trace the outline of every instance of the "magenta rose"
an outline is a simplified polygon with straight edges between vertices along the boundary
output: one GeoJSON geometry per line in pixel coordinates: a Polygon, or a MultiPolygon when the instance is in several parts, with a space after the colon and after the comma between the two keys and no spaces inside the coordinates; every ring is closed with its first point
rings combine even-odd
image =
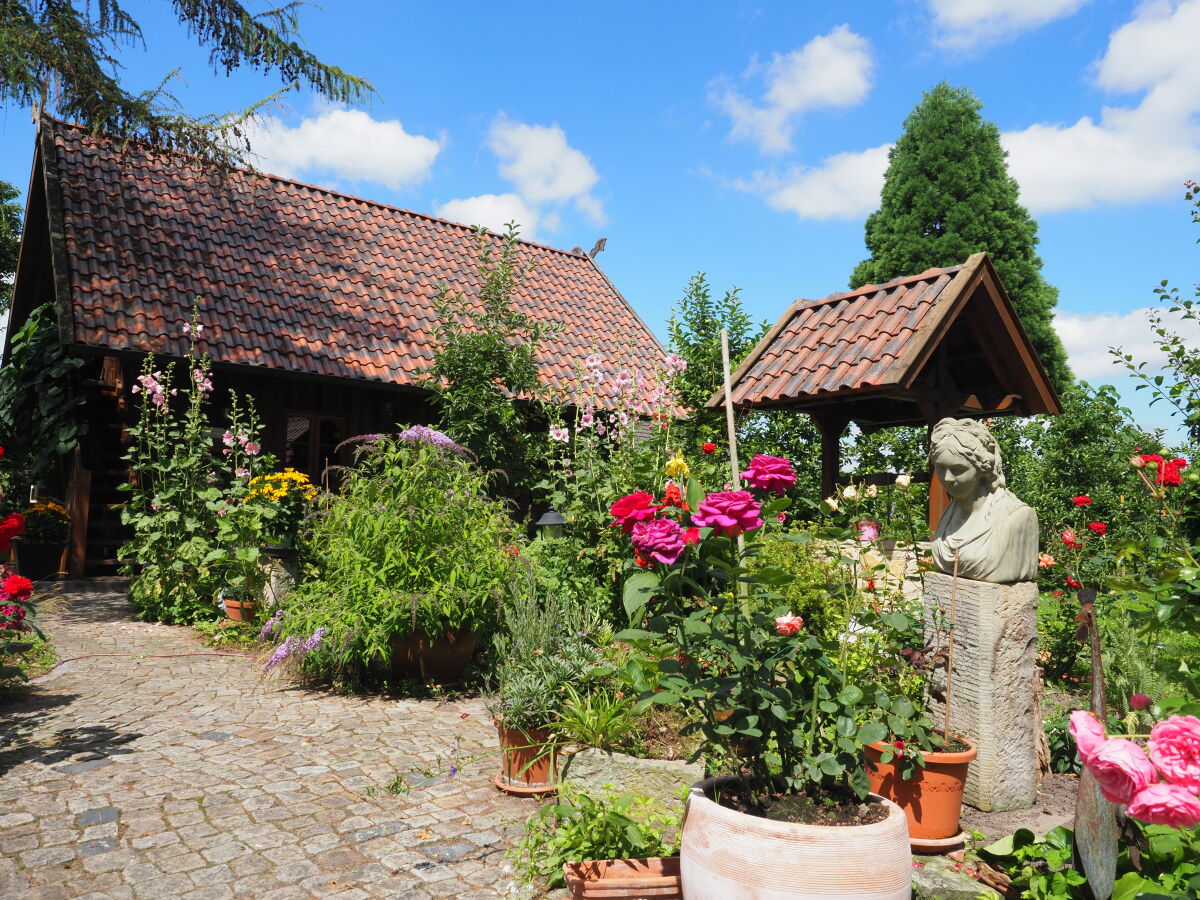
{"type": "Polygon", "coordinates": [[[1092,756],[1086,765],[1100,786],[1102,794],[1112,803],[1128,804],[1136,794],[1156,779],[1156,770],[1140,746],[1125,738],[1113,738],[1106,741],[1092,756]]]}
{"type": "Polygon", "coordinates": [[[1147,746],[1150,757],[1166,781],[1184,788],[1194,794],[1200,794],[1200,720],[1192,716],[1175,715],[1153,726],[1147,746]]]}
{"type": "Polygon", "coordinates": [[[741,478],[751,488],[783,494],[795,483],[796,477],[790,461],[784,458],[765,455],[757,455],[752,458],[749,468],[741,473],[741,478]]]}
{"type": "Polygon", "coordinates": [[[652,559],[665,565],[676,563],[684,548],[684,540],[683,531],[679,523],[671,519],[664,518],[651,521],[639,521],[633,525],[631,539],[634,548],[645,558],[652,559]]]}
{"type": "Polygon", "coordinates": [[[715,533],[733,537],[748,531],[760,528],[763,524],[761,517],[761,506],[747,490],[709,493],[699,504],[698,508],[691,518],[692,524],[702,527],[712,527],[715,533]]]}
{"type": "Polygon", "coordinates": [[[1189,827],[1200,825],[1200,799],[1178,785],[1159,782],[1147,786],[1133,796],[1126,809],[1126,815],[1148,824],[1165,825],[1175,827],[1189,827]]]}
{"type": "Polygon", "coordinates": [[[1095,715],[1088,711],[1078,710],[1071,713],[1069,725],[1069,730],[1076,743],[1079,757],[1086,765],[1106,739],[1103,727],[1095,715]]]}

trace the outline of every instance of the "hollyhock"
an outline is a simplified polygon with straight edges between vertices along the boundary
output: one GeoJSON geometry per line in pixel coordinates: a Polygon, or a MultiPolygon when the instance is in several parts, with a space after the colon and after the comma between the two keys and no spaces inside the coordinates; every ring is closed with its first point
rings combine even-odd
{"type": "Polygon", "coordinates": [[[33,584],[29,579],[20,575],[11,575],[4,579],[2,586],[3,592],[11,597],[18,598],[22,598],[30,596],[33,590],[33,584]]]}
{"type": "Polygon", "coordinates": [[[675,520],[666,518],[649,521],[638,521],[632,527],[631,542],[642,558],[651,560],[667,565],[675,563],[683,552],[684,544],[682,528],[675,520]]]}
{"type": "Polygon", "coordinates": [[[1105,535],[1107,531],[1107,527],[1106,523],[1100,522],[1093,522],[1088,524],[1088,528],[1096,534],[1101,536],[1105,535]]]}
{"type": "Polygon", "coordinates": [[[1076,710],[1071,713],[1069,723],[1069,731],[1076,743],[1078,754],[1083,763],[1088,763],[1106,739],[1103,727],[1095,715],[1088,711],[1076,710]]]}
{"type": "Polygon", "coordinates": [[[252,456],[260,455],[261,447],[258,443],[252,441],[245,444],[245,449],[246,453],[252,456]]]}
{"type": "Polygon", "coordinates": [[[642,491],[621,498],[612,504],[610,508],[610,514],[615,518],[612,527],[621,527],[623,532],[629,534],[637,522],[653,519],[657,516],[658,510],[653,496],[650,492],[642,491]]]}
{"type": "Polygon", "coordinates": [[[1200,825],[1200,799],[1185,789],[1177,785],[1159,782],[1148,785],[1134,795],[1125,810],[1127,815],[1148,824],[1165,825],[1177,828],[1185,828],[1200,825]]]}
{"type": "Polygon", "coordinates": [[[1153,765],[1140,746],[1125,738],[1112,738],[1105,741],[1086,763],[1087,768],[1095,778],[1105,798],[1113,803],[1128,804],[1136,794],[1156,779],[1157,774],[1153,765]]]}
{"type": "Polygon", "coordinates": [[[1174,715],[1152,727],[1148,744],[1149,755],[1166,781],[1184,788],[1195,794],[1200,793],[1200,720],[1192,716],[1174,715]]]}
{"type": "Polygon", "coordinates": [[[784,615],[775,619],[776,632],[782,636],[793,636],[799,632],[803,625],[803,618],[792,614],[790,611],[784,615]]]}
{"type": "Polygon", "coordinates": [[[1076,507],[1082,507],[1091,505],[1092,501],[1090,497],[1086,495],[1081,495],[1073,497],[1073,502],[1076,507]]]}
{"type": "Polygon", "coordinates": [[[765,455],[754,455],[749,468],[741,473],[741,477],[749,487],[782,495],[795,483],[796,476],[790,461],[784,458],[765,455]]]}
{"type": "Polygon", "coordinates": [[[549,430],[549,437],[553,440],[565,443],[569,443],[569,432],[567,428],[563,426],[551,426],[549,430]]]}
{"type": "Polygon", "coordinates": [[[715,533],[731,537],[760,528],[764,524],[761,518],[761,506],[748,491],[728,491],[711,493],[701,501],[697,510],[692,516],[692,524],[703,527],[712,527],[715,533]]]}
{"type": "Polygon", "coordinates": [[[701,452],[707,455],[715,454],[717,448],[715,444],[711,442],[707,442],[701,446],[701,452]]]}

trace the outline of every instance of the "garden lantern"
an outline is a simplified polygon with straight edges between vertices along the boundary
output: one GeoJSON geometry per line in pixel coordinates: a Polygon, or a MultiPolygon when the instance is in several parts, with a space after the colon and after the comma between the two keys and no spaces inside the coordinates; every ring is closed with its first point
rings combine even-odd
{"type": "Polygon", "coordinates": [[[564,530],[565,520],[553,507],[549,507],[545,513],[534,525],[539,540],[547,538],[555,539],[564,537],[564,530]]]}

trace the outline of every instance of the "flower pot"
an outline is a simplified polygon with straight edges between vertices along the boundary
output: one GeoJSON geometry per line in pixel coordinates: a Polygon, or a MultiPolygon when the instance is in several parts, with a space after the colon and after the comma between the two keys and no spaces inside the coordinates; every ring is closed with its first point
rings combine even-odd
{"type": "Polygon", "coordinates": [[[682,900],[679,857],[663,857],[626,860],[606,860],[563,863],[563,871],[571,900],[682,900]]]}
{"type": "Polygon", "coordinates": [[[680,854],[683,900],[816,900],[833,897],[860,900],[907,900],[911,895],[912,863],[906,817],[896,805],[880,797],[874,798],[888,805],[888,816],[882,821],[866,825],[834,826],[783,822],[747,815],[713,801],[709,795],[714,787],[735,781],[733,775],[701,781],[692,788],[687,801],[680,854]]]}
{"type": "Polygon", "coordinates": [[[233,621],[250,623],[255,621],[258,602],[253,600],[242,600],[226,598],[225,603],[226,617],[233,621]]]}
{"type": "Polygon", "coordinates": [[[869,761],[868,772],[872,790],[894,802],[905,812],[914,849],[937,850],[947,846],[940,842],[956,843],[960,833],[959,822],[964,787],[970,762],[977,756],[977,747],[965,738],[959,738],[969,745],[969,750],[957,752],[928,751],[923,753],[926,763],[924,768],[918,767],[913,777],[907,781],[901,778],[894,762],[881,763],[880,756],[887,743],[869,744],[865,749],[869,761]]]}
{"type": "Polygon", "coordinates": [[[552,736],[548,730],[540,728],[521,729],[508,726],[496,720],[501,753],[501,770],[495,780],[496,786],[506,792],[519,795],[537,795],[551,793],[557,790],[557,750],[551,745],[552,736]]]}
{"type": "Polygon", "coordinates": [[[62,570],[60,564],[65,544],[61,543],[51,543],[29,542],[19,539],[13,542],[15,553],[17,572],[33,581],[40,581],[60,574],[62,570]]]}
{"type": "Polygon", "coordinates": [[[453,630],[431,637],[423,630],[418,628],[404,636],[394,635],[391,642],[392,655],[391,666],[393,676],[400,678],[414,678],[441,683],[452,683],[458,681],[472,658],[477,640],[476,634],[470,630],[453,630]]]}

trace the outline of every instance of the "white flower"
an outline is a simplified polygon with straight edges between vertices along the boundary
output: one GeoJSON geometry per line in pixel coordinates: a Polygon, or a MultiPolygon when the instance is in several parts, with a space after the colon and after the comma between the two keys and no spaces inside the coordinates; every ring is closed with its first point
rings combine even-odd
{"type": "Polygon", "coordinates": [[[856,499],[858,496],[858,490],[856,486],[852,484],[845,486],[842,492],[842,496],[846,499],[856,499]]]}
{"type": "Polygon", "coordinates": [[[567,428],[562,426],[552,426],[549,431],[549,435],[551,439],[565,443],[569,442],[569,432],[567,428]]]}
{"type": "Polygon", "coordinates": [[[866,489],[865,496],[869,498],[873,498],[877,497],[878,493],[878,487],[874,484],[870,484],[866,489]]]}
{"type": "Polygon", "coordinates": [[[824,502],[829,508],[832,512],[838,511],[839,505],[836,497],[832,496],[831,497],[825,498],[824,502]]]}
{"type": "Polygon", "coordinates": [[[895,480],[895,484],[903,488],[906,488],[910,486],[912,482],[912,476],[909,474],[899,474],[895,480]]]}

